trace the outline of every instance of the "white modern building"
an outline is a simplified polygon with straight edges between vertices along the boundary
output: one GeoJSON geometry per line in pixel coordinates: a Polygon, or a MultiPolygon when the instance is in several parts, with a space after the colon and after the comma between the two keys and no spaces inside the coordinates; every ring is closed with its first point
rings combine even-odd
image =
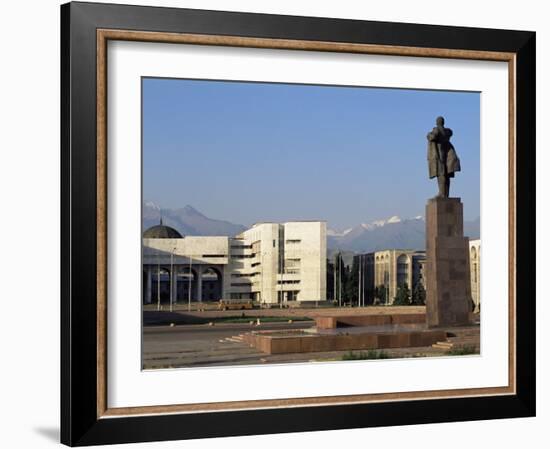
{"type": "Polygon", "coordinates": [[[480,239],[469,240],[470,260],[470,275],[471,289],[472,299],[474,303],[476,312],[480,312],[480,246],[481,242],[480,239]]]}
{"type": "Polygon", "coordinates": [[[161,224],[147,229],[143,236],[143,300],[145,304],[156,302],[216,301],[220,299],[245,299],[270,304],[292,301],[326,301],[326,223],[318,221],[297,221],[284,223],[258,223],[235,237],[211,236],[183,236],[173,228],[161,224]]]}

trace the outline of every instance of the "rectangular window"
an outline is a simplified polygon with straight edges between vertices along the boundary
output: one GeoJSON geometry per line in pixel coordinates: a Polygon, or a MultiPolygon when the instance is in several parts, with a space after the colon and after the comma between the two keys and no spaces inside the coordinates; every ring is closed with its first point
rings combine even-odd
{"type": "Polygon", "coordinates": [[[286,244],[297,244],[301,243],[301,239],[287,239],[286,242],[286,244]]]}
{"type": "Polygon", "coordinates": [[[257,255],[256,254],[244,255],[240,254],[242,255],[232,255],[231,257],[234,259],[242,259],[253,258],[257,255]]]}

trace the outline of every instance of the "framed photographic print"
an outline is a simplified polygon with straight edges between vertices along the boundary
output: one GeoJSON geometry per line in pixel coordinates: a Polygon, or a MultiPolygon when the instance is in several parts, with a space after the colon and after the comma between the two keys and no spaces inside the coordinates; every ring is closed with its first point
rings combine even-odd
{"type": "Polygon", "coordinates": [[[62,442],[71,446],[533,416],[535,412],[535,119],[535,32],[84,3],[61,6],[62,101],[62,342],[62,442]]]}

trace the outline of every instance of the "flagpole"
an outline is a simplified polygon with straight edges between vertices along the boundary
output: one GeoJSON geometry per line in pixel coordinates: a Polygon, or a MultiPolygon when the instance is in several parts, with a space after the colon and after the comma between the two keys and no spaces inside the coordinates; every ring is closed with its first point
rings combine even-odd
{"type": "Polygon", "coordinates": [[[157,265],[158,263],[157,272],[157,310],[160,310],[160,258],[158,252],[157,253],[157,265]]]}
{"type": "Polygon", "coordinates": [[[358,259],[357,257],[358,263],[358,307],[361,307],[361,266],[360,261],[361,255],[358,255],[358,259]]]}
{"type": "Polygon", "coordinates": [[[362,256],[361,264],[362,270],[362,284],[361,288],[362,294],[362,299],[363,307],[365,307],[365,263],[363,262],[363,258],[365,257],[362,256]]]}
{"type": "Polygon", "coordinates": [[[336,291],[337,282],[336,281],[336,257],[333,262],[333,299],[336,303],[337,296],[336,291]]]}
{"type": "Polygon", "coordinates": [[[188,300],[188,310],[190,313],[191,309],[191,301],[192,281],[193,276],[192,271],[192,258],[190,254],[189,259],[189,281],[188,300]]]}
{"type": "Polygon", "coordinates": [[[174,250],[172,250],[170,256],[170,312],[174,311],[173,310],[173,283],[174,277],[173,266],[174,268],[173,259],[173,254],[174,250]]]}
{"type": "Polygon", "coordinates": [[[359,253],[359,272],[361,280],[361,282],[359,282],[359,295],[361,299],[361,307],[362,307],[366,304],[362,304],[364,303],[363,292],[363,281],[364,283],[363,276],[363,255],[359,253]]]}
{"type": "Polygon", "coordinates": [[[339,253],[338,261],[339,271],[339,304],[341,308],[342,302],[342,265],[341,254],[339,253]]]}

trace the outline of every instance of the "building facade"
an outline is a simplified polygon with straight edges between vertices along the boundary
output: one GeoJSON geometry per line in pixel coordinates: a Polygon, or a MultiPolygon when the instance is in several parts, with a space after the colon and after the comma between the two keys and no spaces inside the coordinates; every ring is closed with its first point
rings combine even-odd
{"type": "Polygon", "coordinates": [[[145,231],[143,237],[143,300],[145,304],[156,302],[216,301],[220,299],[249,300],[270,304],[292,301],[326,301],[326,223],[317,221],[301,221],[282,223],[258,223],[235,237],[199,236],[182,236],[174,229],[161,224],[145,231]]]}
{"type": "Polygon", "coordinates": [[[366,303],[371,304],[375,302],[374,293],[376,288],[383,286],[386,292],[386,297],[378,300],[383,304],[392,304],[397,293],[398,288],[406,283],[411,293],[420,281],[425,287],[424,276],[426,257],[425,251],[421,251],[397,249],[389,249],[355,256],[360,261],[362,272],[364,275],[364,290],[366,293],[366,303]]]}
{"type": "MultiPolygon", "coordinates": [[[[354,263],[361,263],[362,283],[367,304],[372,304],[374,300],[374,292],[377,287],[384,286],[386,291],[386,299],[381,301],[384,304],[392,304],[397,292],[398,287],[407,283],[411,293],[420,281],[425,288],[425,271],[426,255],[424,251],[390,249],[355,256],[354,263]]],[[[472,301],[476,312],[480,312],[480,238],[469,242],[470,257],[469,258],[472,301]]]]}
{"type": "MultiPolygon", "coordinates": [[[[425,288],[425,273],[426,255],[425,251],[393,249],[355,255],[354,260],[354,265],[360,265],[362,292],[361,293],[365,299],[365,304],[373,304],[375,288],[385,286],[386,296],[385,300],[379,300],[383,304],[392,304],[397,293],[398,287],[406,284],[412,292],[420,281],[425,288]]],[[[480,238],[469,242],[470,258],[469,256],[471,291],[474,311],[480,312],[480,238]]]]}
{"type": "Polygon", "coordinates": [[[480,239],[479,239],[469,241],[470,261],[470,276],[471,288],[472,300],[474,304],[474,311],[479,313],[480,309],[480,239]]]}

